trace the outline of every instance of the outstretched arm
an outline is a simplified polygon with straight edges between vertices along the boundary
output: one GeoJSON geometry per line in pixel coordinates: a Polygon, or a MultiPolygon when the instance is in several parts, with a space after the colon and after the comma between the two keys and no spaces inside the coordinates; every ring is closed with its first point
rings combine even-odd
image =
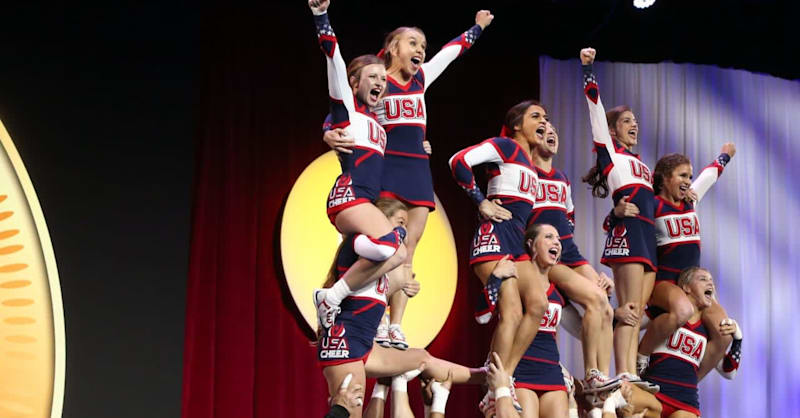
{"type": "Polygon", "coordinates": [[[734,143],[730,142],[723,145],[720,155],[710,164],[706,166],[697,178],[692,184],[691,188],[697,196],[695,202],[699,202],[706,193],[717,180],[722,173],[724,168],[734,155],[736,151],[734,143]]]}
{"type": "Polygon", "coordinates": [[[327,69],[329,93],[331,100],[343,103],[348,112],[355,112],[352,90],[349,85],[346,69],[346,65],[339,51],[337,39],[328,18],[327,11],[330,1],[328,0],[309,0],[308,3],[314,15],[314,20],[316,27],[319,45],[326,57],[327,61],[327,69]]]}
{"type": "Polygon", "coordinates": [[[583,73],[583,83],[584,91],[589,109],[590,121],[593,137],[596,144],[605,146],[611,156],[615,155],[615,150],[613,141],[610,135],[604,107],[599,95],[599,88],[593,70],[592,65],[595,59],[596,51],[592,48],[583,48],[580,53],[583,73]]]}
{"type": "Polygon", "coordinates": [[[481,34],[483,30],[490,24],[494,18],[490,11],[486,10],[481,10],[477,12],[475,19],[475,25],[449,42],[430,60],[422,65],[422,70],[425,77],[425,90],[431,85],[447,67],[453,61],[471,47],[481,34]]]}

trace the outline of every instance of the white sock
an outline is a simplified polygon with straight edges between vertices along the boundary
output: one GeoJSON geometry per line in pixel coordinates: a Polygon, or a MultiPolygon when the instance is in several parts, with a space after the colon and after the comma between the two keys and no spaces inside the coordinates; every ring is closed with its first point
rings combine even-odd
{"type": "Polygon", "coordinates": [[[340,279],[330,288],[326,291],[325,299],[330,306],[339,306],[344,299],[349,296],[353,293],[352,291],[344,279],[340,279]]]}
{"type": "Polygon", "coordinates": [[[407,382],[406,378],[402,375],[392,377],[392,392],[400,392],[407,393],[407,382]]]}
{"type": "Polygon", "coordinates": [[[374,386],[371,398],[377,398],[386,401],[387,390],[388,388],[387,386],[382,384],[376,383],[374,386]]]}
{"type": "Polygon", "coordinates": [[[603,409],[604,412],[608,412],[615,413],[616,409],[624,407],[627,405],[627,402],[622,395],[620,389],[616,389],[604,402],[603,409]]]}
{"type": "Polygon", "coordinates": [[[603,412],[604,411],[599,408],[594,408],[589,411],[589,417],[592,418],[602,418],[603,412]]]}
{"type": "Polygon", "coordinates": [[[450,391],[438,382],[434,381],[432,384],[433,400],[431,408],[431,412],[444,414],[446,405],[449,395],[450,391]]]}

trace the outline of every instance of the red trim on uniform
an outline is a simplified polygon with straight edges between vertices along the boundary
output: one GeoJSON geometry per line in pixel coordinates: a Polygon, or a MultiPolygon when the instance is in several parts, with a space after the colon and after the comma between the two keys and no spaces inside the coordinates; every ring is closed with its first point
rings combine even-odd
{"type": "Polygon", "coordinates": [[[404,202],[407,206],[420,207],[427,207],[432,210],[436,209],[435,208],[435,202],[422,200],[410,200],[403,197],[393,192],[383,190],[379,193],[379,197],[391,198],[397,200],[404,202]]]}
{"type": "MultiPolygon", "coordinates": [[[[528,356],[522,356],[522,359],[538,362],[540,362],[555,365],[559,365],[559,362],[540,358],[528,356]]],[[[553,286],[552,282],[551,284],[551,288],[553,286]]],[[[549,294],[549,289],[548,292],[549,294]]]]}
{"type": "MultiPolygon", "coordinates": [[[[689,405],[672,398],[659,392],[655,394],[656,398],[663,404],[666,404],[676,409],[683,410],[694,414],[700,417],[701,415],[699,409],[693,407],[689,405]]],[[[662,417],[664,417],[664,410],[662,410],[662,417]]]]}
{"type": "MultiPolygon", "coordinates": [[[[412,76],[408,82],[404,84],[401,84],[391,76],[387,75],[387,82],[393,84],[398,88],[404,91],[405,92],[407,92],[411,85],[414,82],[415,78],[413,74],[412,76]]],[[[418,92],[413,92],[416,93],[418,92]]]]}
{"type": "Polygon", "coordinates": [[[582,260],[577,262],[569,263],[559,262],[559,264],[567,266],[573,268],[588,264],[590,263],[586,260],[582,260]]]}
{"type": "Polygon", "coordinates": [[[353,362],[362,361],[366,364],[368,358],[371,353],[372,349],[371,347],[368,352],[364,355],[358,358],[348,359],[334,360],[328,361],[318,360],[319,365],[323,368],[339,365],[353,362]]]}
{"type": "Polygon", "coordinates": [[[536,209],[534,210],[533,210],[531,215],[529,218],[527,225],[528,227],[534,224],[535,224],[535,221],[542,213],[543,212],[537,209],[536,209]]]}
{"type": "Polygon", "coordinates": [[[375,151],[374,150],[370,150],[370,151],[366,153],[355,161],[354,166],[357,167],[365,160],[374,154],[375,154],[375,151]]]}
{"type": "Polygon", "coordinates": [[[545,392],[554,391],[567,391],[566,386],[562,385],[550,385],[532,384],[523,382],[515,381],[515,387],[519,389],[526,389],[536,391],[541,391],[545,392]]]}
{"type": "Polygon", "coordinates": [[[458,55],[463,55],[464,51],[470,48],[471,44],[470,44],[464,40],[464,36],[462,33],[461,37],[448,43],[441,48],[441,50],[443,50],[448,47],[451,46],[458,46],[461,48],[458,55]]]}
{"type": "Polygon", "coordinates": [[[410,153],[398,151],[391,151],[387,150],[384,154],[388,155],[406,157],[412,158],[425,159],[429,159],[429,156],[426,154],[420,154],[410,153]]]}
{"type": "MultiPolygon", "coordinates": [[[[375,239],[367,235],[361,234],[362,235],[366,236],[369,240],[375,244],[379,245],[383,245],[392,247],[396,250],[399,246],[399,243],[392,242],[388,241],[382,241],[378,239],[375,239]]],[[[353,240],[353,245],[355,244],[355,240],[353,240]]],[[[354,250],[355,252],[355,247],[354,250]]]]}
{"type": "Polygon", "coordinates": [[[574,237],[574,234],[570,234],[563,236],[559,237],[560,240],[564,240],[569,239],[574,237]]]}
{"type": "Polygon", "coordinates": [[[400,122],[398,123],[387,123],[383,125],[382,126],[387,133],[391,128],[392,128],[400,126],[406,126],[417,127],[422,129],[425,130],[426,126],[425,124],[419,123],[406,123],[400,122]]]}
{"type": "MultiPolygon", "coordinates": [[[[556,168],[551,166],[551,168],[549,172],[545,172],[544,170],[537,166],[534,166],[535,170],[539,173],[546,177],[551,177],[555,175],[557,171],[556,168]]],[[[548,179],[548,180],[565,182],[564,180],[560,179],[548,179]]]]}
{"type": "Polygon", "coordinates": [[[599,261],[603,264],[610,267],[612,263],[613,264],[638,263],[641,263],[650,268],[651,271],[658,272],[657,268],[651,263],[653,262],[646,257],[636,257],[630,257],[608,258],[604,257],[599,261]]]}
{"type": "Polygon", "coordinates": [[[361,308],[354,311],[353,311],[352,315],[355,316],[368,310],[375,306],[379,302],[372,299],[371,303],[368,304],[361,308]]]}
{"type": "MultiPolygon", "coordinates": [[[[673,209],[679,211],[679,213],[671,213],[668,215],[677,214],[683,214],[692,212],[694,208],[687,205],[685,201],[681,201],[681,206],[676,206],[672,203],[658,195],[655,195],[656,199],[667,205],[673,209]]],[[[660,204],[659,208],[662,206],[660,204]]]]}
{"type": "Polygon", "coordinates": [[[612,161],[602,172],[603,176],[607,177],[612,169],[614,168],[614,165],[612,161]]]}
{"type": "MultiPolygon", "coordinates": [[[[420,91],[408,92],[410,91],[404,91],[402,92],[395,92],[389,93],[387,92],[385,96],[381,98],[383,99],[381,100],[386,99],[395,96],[416,95],[424,96],[424,93],[420,91]]],[[[395,84],[398,83],[394,79],[395,84]]],[[[386,76],[388,77],[386,78],[392,78],[390,77],[386,76]]]]}
{"type": "Polygon", "coordinates": [[[615,194],[623,190],[626,190],[630,188],[644,188],[652,192],[652,187],[644,184],[636,183],[631,183],[620,187],[612,193],[615,194]]]}
{"type": "Polygon", "coordinates": [[[345,128],[351,124],[349,120],[345,120],[347,121],[340,122],[336,124],[331,125],[331,129],[340,128],[345,128]]]}
{"type": "Polygon", "coordinates": [[[535,203],[533,200],[526,199],[518,196],[511,196],[499,194],[494,194],[487,196],[487,198],[488,199],[500,198],[501,200],[506,199],[508,200],[503,202],[505,204],[512,202],[520,201],[523,202],[528,203],[532,205],[535,203]]]}
{"type": "Polygon", "coordinates": [[[638,219],[647,223],[654,225],[654,220],[651,219],[641,215],[637,214],[634,219],[638,219]]]}
{"type": "Polygon", "coordinates": [[[683,270],[670,267],[664,266],[659,265],[658,267],[661,271],[662,270],[669,272],[679,273],[683,270]]]}
{"type": "MultiPolygon", "coordinates": [[[[647,378],[650,379],[657,381],[683,387],[693,389],[697,389],[697,386],[686,383],[658,377],[656,377],[648,375],[647,378]]],[[[663,353],[658,353],[661,354],[663,353]]]]}
{"type": "Polygon", "coordinates": [[[478,145],[481,145],[488,142],[490,144],[495,148],[498,154],[505,163],[508,159],[502,151],[500,147],[493,141],[492,142],[493,137],[484,141],[480,144],[478,145]]]}
{"type": "Polygon", "coordinates": [[[327,208],[327,213],[330,221],[335,227],[335,219],[342,210],[361,204],[368,203],[372,203],[368,199],[364,198],[358,198],[353,201],[338,205],[332,208],[327,208]]]}
{"type": "MultiPolygon", "coordinates": [[[[470,260],[469,264],[471,265],[483,262],[499,260],[510,254],[491,254],[493,255],[488,255],[475,258],[470,260]]],[[[515,262],[529,261],[531,256],[525,254],[518,257],[511,257],[510,259],[515,262]]]]}

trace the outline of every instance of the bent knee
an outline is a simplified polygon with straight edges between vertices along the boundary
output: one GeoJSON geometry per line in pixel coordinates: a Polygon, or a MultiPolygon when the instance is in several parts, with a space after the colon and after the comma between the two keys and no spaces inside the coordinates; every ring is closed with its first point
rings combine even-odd
{"type": "Polygon", "coordinates": [[[675,305],[673,313],[676,319],[676,328],[686,323],[690,319],[694,312],[694,308],[688,300],[683,300],[675,305]]]}
{"type": "Polygon", "coordinates": [[[537,294],[537,295],[526,298],[525,305],[525,314],[534,316],[537,321],[541,319],[548,306],[548,300],[545,294],[537,294]]]}

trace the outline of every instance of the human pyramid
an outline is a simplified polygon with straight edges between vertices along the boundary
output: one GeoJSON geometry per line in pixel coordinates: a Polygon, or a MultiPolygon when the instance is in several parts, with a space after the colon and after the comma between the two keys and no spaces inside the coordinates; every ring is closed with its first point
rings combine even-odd
{"type": "Polygon", "coordinates": [[[320,46],[326,57],[331,112],[325,123],[324,141],[339,154],[342,171],[328,195],[327,214],[343,238],[325,283],[313,296],[318,315],[318,358],[331,393],[330,417],[382,417],[390,386],[392,417],[413,417],[405,385],[410,379],[421,377],[426,417],[443,417],[450,389],[455,384],[480,384],[489,387],[477,406],[485,417],[611,417],[622,416],[700,417],[697,383],[713,368],[728,380],[735,377],[741,355],[742,332],[716,300],[712,273],[700,267],[699,221],[694,209],[735,154],[735,144],[725,143],[718,158],[705,167],[693,182],[692,162],[684,155],[670,154],[659,159],[653,172],[632,150],[638,141],[638,127],[633,110],[622,105],[605,112],[592,68],[596,52],[590,47],[580,51],[583,73],[583,92],[587,100],[597,163],[583,179],[599,199],[611,195],[614,205],[604,224],[607,234],[601,262],[612,269],[614,280],[595,270],[581,255],[572,236],[575,232],[570,182],[565,174],[551,165],[559,147],[559,137],[541,102],[525,100],[508,110],[499,135],[459,151],[448,160],[454,179],[475,203],[481,218],[470,251],[470,266],[485,287],[475,315],[479,323],[488,323],[495,314],[498,319],[484,367],[470,368],[431,356],[425,349],[409,348],[400,325],[407,301],[421,290],[410,267],[429,212],[435,208],[428,156],[432,149],[425,139],[426,113],[424,93],[452,61],[469,49],[495,17],[488,10],[477,11],[475,25],[447,44],[426,63],[426,35],[417,27],[401,27],[388,34],[378,55],[361,55],[346,65],[327,13],[330,0],[309,0],[320,46]],[[555,337],[559,324],[582,342],[584,380],[576,379],[561,365],[555,337]],[[489,178],[485,194],[476,184],[472,169],[485,165],[489,178]],[[362,411],[366,377],[378,378],[366,411],[362,411]],[[615,289],[619,305],[615,310],[609,303],[609,296],[615,289]],[[617,375],[609,376],[612,351],[617,375]]]}

